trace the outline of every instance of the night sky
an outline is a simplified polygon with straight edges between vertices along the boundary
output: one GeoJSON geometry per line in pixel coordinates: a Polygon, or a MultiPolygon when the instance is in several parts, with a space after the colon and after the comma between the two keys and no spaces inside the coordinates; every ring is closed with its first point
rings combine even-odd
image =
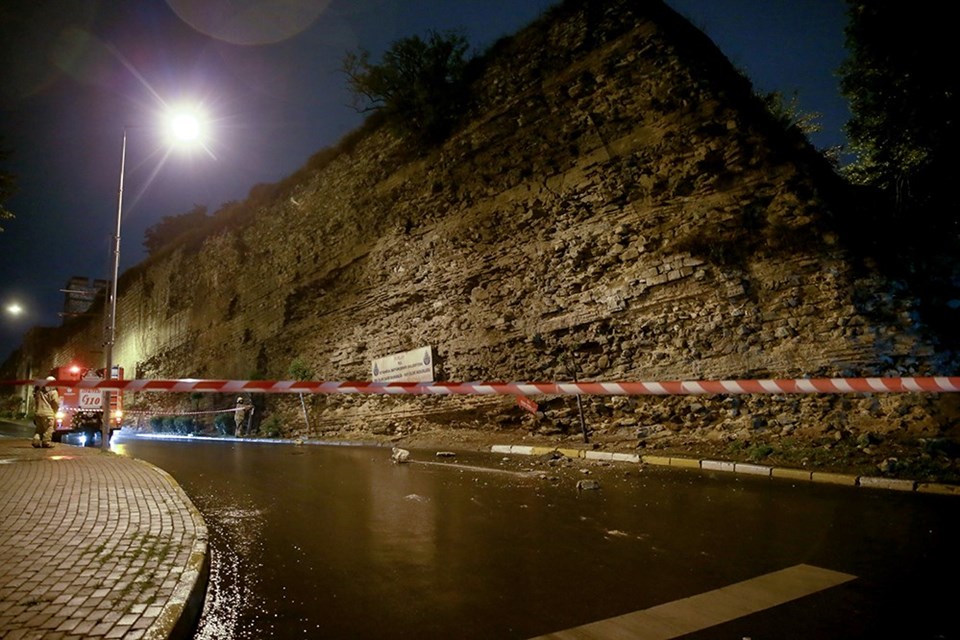
{"type": "MultiPolygon", "coordinates": [[[[0,143],[11,153],[1,168],[17,176],[18,192],[6,205],[18,217],[0,223],[6,230],[0,233],[0,363],[17,347],[29,327],[59,325],[65,284],[73,276],[109,279],[123,130],[128,132],[120,271],[144,259],[143,232],[166,216],[182,214],[201,204],[212,214],[226,202],[244,200],[254,185],[276,182],[299,169],[314,152],[334,145],[363,120],[352,108],[339,66],[345,53],[363,46],[375,59],[396,40],[434,30],[460,29],[477,52],[530,23],[557,2],[553,0],[290,0],[286,2],[219,0],[68,0],[64,2],[5,0],[0,11],[0,143]],[[190,150],[170,150],[160,133],[160,113],[179,104],[197,105],[205,113],[209,128],[203,146],[190,150]],[[227,19],[232,7],[254,8],[282,7],[286,14],[261,13],[249,18],[227,19]],[[16,301],[25,311],[14,318],[5,309],[16,301]]],[[[821,113],[823,131],[810,137],[820,149],[843,143],[842,127],[850,115],[838,89],[837,68],[844,57],[845,1],[833,0],[667,0],[669,4],[712,38],[732,63],[752,80],[757,91],[797,94],[802,110],[821,113]]]]}

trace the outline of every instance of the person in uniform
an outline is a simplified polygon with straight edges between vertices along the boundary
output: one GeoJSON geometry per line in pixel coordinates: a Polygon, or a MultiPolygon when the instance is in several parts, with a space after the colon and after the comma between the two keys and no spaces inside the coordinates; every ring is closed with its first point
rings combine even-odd
{"type": "MultiPolygon", "coordinates": [[[[49,386],[35,386],[34,391],[34,417],[35,433],[33,437],[32,446],[36,448],[52,448],[54,444],[52,440],[56,417],[59,406],[59,396],[55,387],[49,386]]],[[[54,376],[47,376],[47,381],[56,380],[54,376]]]]}
{"type": "Polygon", "coordinates": [[[235,437],[243,437],[247,423],[247,419],[250,413],[251,406],[242,396],[237,398],[235,414],[236,429],[235,430],[235,437]]]}

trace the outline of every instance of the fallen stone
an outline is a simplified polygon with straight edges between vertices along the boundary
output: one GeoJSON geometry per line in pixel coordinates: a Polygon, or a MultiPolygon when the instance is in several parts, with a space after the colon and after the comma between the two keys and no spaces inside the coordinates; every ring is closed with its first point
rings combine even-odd
{"type": "Polygon", "coordinates": [[[599,482],[595,480],[579,480],[576,486],[578,491],[593,490],[599,490],[600,486],[599,482]]]}

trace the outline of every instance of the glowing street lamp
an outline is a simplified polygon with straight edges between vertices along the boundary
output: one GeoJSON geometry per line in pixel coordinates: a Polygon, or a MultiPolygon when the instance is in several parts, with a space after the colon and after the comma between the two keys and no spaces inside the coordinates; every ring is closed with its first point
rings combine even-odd
{"type": "MultiPolygon", "coordinates": [[[[112,263],[112,276],[110,284],[109,304],[105,305],[106,312],[104,349],[105,359],[104,375],[107,380],[112,379],[113,361],[113,350],[116,334],[116,310],[120,247],[124,181],[127,140],[127,127],[123,127],[115,231],[113,238],[112,263]]],[[[200,138],[202,130],[201,119],[195,114],[185,110],[169,114],[167,127],[172,145],[197,142],[200,138]]],[[[111,423],[114,417],[111,405],[112,390],[103,391],[103,414],[101,438],[102,449],[109,449],[111,423]]]]}
{"type": "Polygon", "coordinates": [[[23,307],[16,302],[12,302],[6,306],[6,311],[12,316],[16,317],[21,315],[24,311],[23,307]]]}
{"type": "Polygon", "coordinates": [[[173,139],[178,142],[186,142],[191,143],[199,139],[201,134],[201,125],[199,117],[192,113],[188,112],[179,112],[172,116],[170,122],[170,132],[173,139]]]}

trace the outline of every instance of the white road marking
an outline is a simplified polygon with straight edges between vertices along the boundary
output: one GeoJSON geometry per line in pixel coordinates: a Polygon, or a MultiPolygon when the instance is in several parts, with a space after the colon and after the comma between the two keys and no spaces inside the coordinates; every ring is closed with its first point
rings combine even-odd
{"type": "Polygon", "coordinates": [[[856,576],[808,565],[801,564],[701,594],[639,611],[538,637],[533,640],[666,640],[704,629],[794,600],[855,579],[856,576]]]}

